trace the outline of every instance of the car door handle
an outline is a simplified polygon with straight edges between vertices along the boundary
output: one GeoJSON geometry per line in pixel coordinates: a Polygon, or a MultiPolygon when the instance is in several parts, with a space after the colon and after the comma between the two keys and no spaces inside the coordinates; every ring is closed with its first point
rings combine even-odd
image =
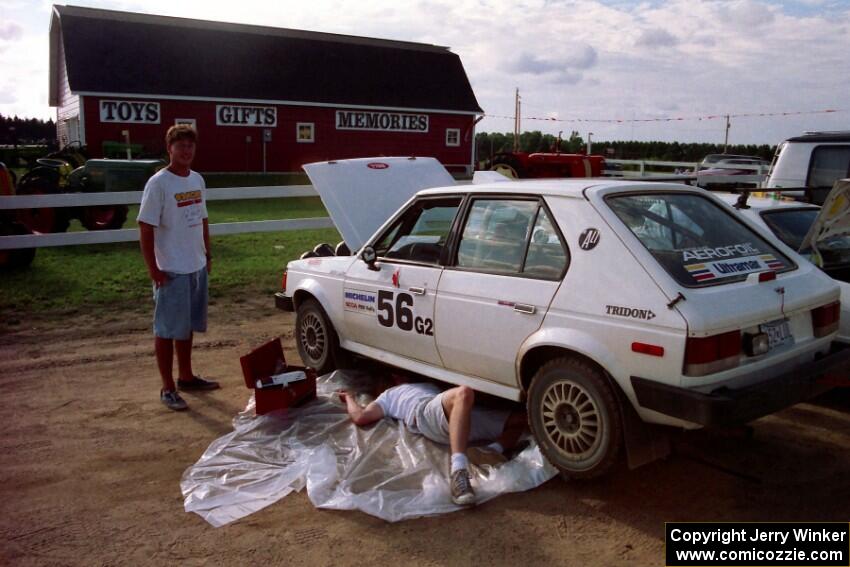
{"type": "Polygon", "coordinates": [[[426,291],[427,290],[423,287],[409,287],[409,290],[412,294],[417,295],[425,295],[426,291]]]}
{"type": "Polygon", "coordinates": [[[526,314],[532,315],[536,313],[536,307],[532,305],[520,304],[514,304],[514,311],[521,313],[526,314]]]}

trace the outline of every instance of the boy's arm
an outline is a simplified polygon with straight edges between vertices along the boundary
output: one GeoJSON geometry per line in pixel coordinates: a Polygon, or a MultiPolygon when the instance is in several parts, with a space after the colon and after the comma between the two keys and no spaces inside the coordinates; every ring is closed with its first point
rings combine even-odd
{"type": "Polygon", "coordinates": [[[364,426],[376,422],[384,417],[384,412],[380,405],[373,401],[364,408],[357,404],[353,396],[345,392],[339,392],[340,398],[346,405],[347,412],[354,423],[359,426],[364,426]]]}
{"type": "Polygon", "coordinates": [[[209,229],[208,218],[204,218],[202,222],[203,222],[203,238],[206,254],[206,265],[207,273],[211,273],[211,265],[212,259],[210,243],[209,229]]]}
{"type": "Polygon", "coordinates": [[[158,288],[163,285],[167,279],[166,274],[158,268],[155,257],[154,246],[154,227],[144,222],[139,221],[140,233],[140,244],[143,257],[149,273],[150,277],[158,288]]]}

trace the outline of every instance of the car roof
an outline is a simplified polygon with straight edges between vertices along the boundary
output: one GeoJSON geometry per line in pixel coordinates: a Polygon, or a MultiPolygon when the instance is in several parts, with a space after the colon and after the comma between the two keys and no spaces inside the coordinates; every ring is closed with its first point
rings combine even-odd
{"type": "Polygon", "coordinates": [[[477,184],[448,186],[423,190],[418,193],[420,196],[463,193],[510,194],[522,194],[556,196],[581,199],[585,198],[586,192],[607,191],[620,192],[651,189],[656,190],[700,192],[701,189],[683,184],[660,182],[644,182],[632,180],[614,180],[607,178],[579,178],[571,179],[507,180],[503,182],[496,182],[477,184]]]}

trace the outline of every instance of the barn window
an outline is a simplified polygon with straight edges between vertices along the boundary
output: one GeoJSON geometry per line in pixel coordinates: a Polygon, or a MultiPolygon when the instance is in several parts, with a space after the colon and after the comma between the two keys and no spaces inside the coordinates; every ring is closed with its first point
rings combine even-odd
{"type": "Polygon", "coordinates": [[[314,123],[297,123],[296,128],[296,136],[297,142],[302,143],[314,143],[314,123]]]}
{"type": "Polygon", "coordinates": [[[460,146],[460,130],[458,129],[450,128],[446,130],[446,146],[460,146]]]}

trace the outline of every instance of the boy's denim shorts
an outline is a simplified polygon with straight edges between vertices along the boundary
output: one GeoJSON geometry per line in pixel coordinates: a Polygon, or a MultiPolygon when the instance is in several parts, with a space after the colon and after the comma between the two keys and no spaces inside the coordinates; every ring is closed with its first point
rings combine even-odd
{"type": "Polygon", "coordinates": [[[179,274],[172,272],[165,272],[167,279],[165,283],[158,288],[154,284],[153,297],[155,304],[153,330],[155,336],[166,339],[188,340],[193,332],[205,332],[207,327],[208,281],[206,267],[194,273],[188,274],[179,274]]]}

